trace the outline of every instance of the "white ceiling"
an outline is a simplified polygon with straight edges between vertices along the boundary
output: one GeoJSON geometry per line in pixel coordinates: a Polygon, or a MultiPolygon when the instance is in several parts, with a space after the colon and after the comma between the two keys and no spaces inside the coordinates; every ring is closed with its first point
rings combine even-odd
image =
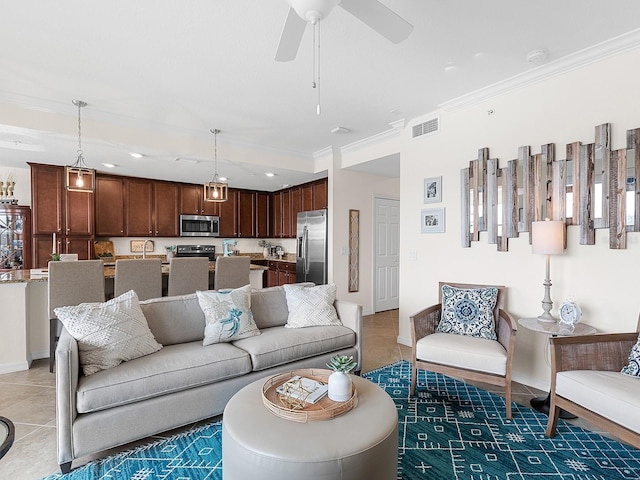
{"type": "MultiPolygon", "coordinates": [[[[312,29],[307,28],[296,60],[284,64],[273,60],[289,5],[282,0],[5,0],[0,13],[0,166],[23,167],[27,161],[64,165],[74,163],[77,149],[77,111],[71,99],[82,99],[89,104],[82,111],[83,152],[88,165],[104,172],[103,161],[118,165],[111,173],[198,183],[209,180],[213,172],[213,128],[218,128],[218,172],[229,177],[230,186],[270,190],[324,176],[324,172],[314,172],[314,156],[329,148],[339,148],[392,129],[390,125],[434,110],[445,102],[539,67],[527,61],[527,53],[538,48],[549,51],[547,65],[640,27],[640,1],[631,0],[381,0],[386,5],[415,26],[413,32],[405,42],[393,45],[340,7],[321,22],[321,116],[316,115],[317,92],[312,87],[312,29]],[[346,134],[329,133],[337,125],[351,130],[346,134]],[[137,161],[127,154],[133,151],[146,155],[137,161]],[[262,175],[268,170],[278,174],[271,179],[262,175]]],[[[384,175],[399,175],[397,154],[354,168],[384,175]]]]}

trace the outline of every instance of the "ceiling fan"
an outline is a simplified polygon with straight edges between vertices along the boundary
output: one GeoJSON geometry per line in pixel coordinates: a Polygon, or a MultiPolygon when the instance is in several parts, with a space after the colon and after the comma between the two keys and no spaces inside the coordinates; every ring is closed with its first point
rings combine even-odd
{"type": "Polygon", "coordinates": [[[307,23],[316,24],[327,17],[337,4],[393,43],[399,43],[408,37],[414,27],[387,7],[377,0],[286,0],[290,7],[283,29],[275,58],[276,61],[285,62],[295,60],[307,23]]]}

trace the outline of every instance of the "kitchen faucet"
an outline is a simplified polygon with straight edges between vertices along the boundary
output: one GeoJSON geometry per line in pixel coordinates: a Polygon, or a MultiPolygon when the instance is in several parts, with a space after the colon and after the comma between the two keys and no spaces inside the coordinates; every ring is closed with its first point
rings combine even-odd
{"type": "Polygon", "coordinates": [[[148,242],[152,242],[152,240],[148,239],[144,241],[142,251],[142,258],[145,259],[146,259],[146,246],[148,242]]]}

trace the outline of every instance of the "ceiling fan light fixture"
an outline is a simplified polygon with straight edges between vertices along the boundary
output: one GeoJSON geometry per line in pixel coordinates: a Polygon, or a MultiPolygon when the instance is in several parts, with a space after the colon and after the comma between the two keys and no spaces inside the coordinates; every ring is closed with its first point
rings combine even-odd
{"type": "Polygon", "coordinates": [[[69,166],[65,166],[65,186],[68,191],[91,192],[95,192],[95,170],[90,168],[85,164],[83,154],[81,143],[81,108],[85,107],[87,103],[80,100],[73,100],[72,103],[78,107],[78,143],[77,158],[74,164],[69,166]]]}
{"type": "Polygon", "coordinates": [[[218,128],[209,130],[214,134],[214,162],[215,168],[212,180],[204,184],[204,201],[211,202],[224,202],[228,200],[228,185],[224,182],[223,178],[218,175],[217,168],[217,134],[221,132],[218,128]]]}
{"type": "Polygon", "coordinates": [[[315,25],[320,20],[327,17],[336,5],[340,4],[340,0],[287,0],[287,2],[296,12],[300,18],[315,25]]]}

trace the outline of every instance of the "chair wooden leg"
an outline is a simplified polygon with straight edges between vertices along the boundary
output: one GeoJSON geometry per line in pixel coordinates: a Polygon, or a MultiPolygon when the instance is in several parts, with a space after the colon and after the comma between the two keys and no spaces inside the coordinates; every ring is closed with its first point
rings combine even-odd
{"type": "Polygon", "coordinates": [[[552,395],[548,416],[548,421],[546,430],[545,435],[549,438],[553,438],[556,433],[557,424],[560,414],[560,408],[556,406],[552,395]]]}
{"type": "Polygon", "coordinates": [[[418,371],[416,367],[412,367],[411,381],[410,394],[412,396],[416,395],[415,394],[417,379],[417,373],[418,371]]]}
{"type": "Polygon", "coordinates": [[[506,413],[506,418],[509,420],[513,419],[512,418],[512,412],[511,387],[511,383],[509,382],[505,387],[505,391],[506,413]]]}
{"type": "Polygon", "coordinates": [[[54,372],[53,371],[55,360],[56,339],[57,335],[57,319],[50,319],[50,347],[49,368],[50,372],[54,372]]]}

